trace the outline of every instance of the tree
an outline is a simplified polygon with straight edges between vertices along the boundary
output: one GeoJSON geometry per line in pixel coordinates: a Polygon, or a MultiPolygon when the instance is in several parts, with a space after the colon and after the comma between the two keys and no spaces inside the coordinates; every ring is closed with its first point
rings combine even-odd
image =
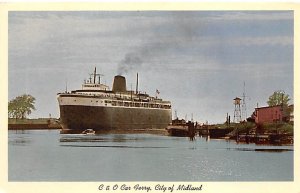
{"type": "Polygon", "coordinates": [[[33,96],[25,94],[19,96],[12,100],[8,103],[8,114],[9,118],[23,119],[27,117],[25,116],[31,114],[32,110],[36,110],[34,105],[35,101],[35,99],[33,96]]]}
{"type": "Polygon", "coordinates": [[[269,100],[267,102],[269,106],[271,106],[282,105],[286,107],[288,106],[288,102],[290,101],[289,95],[287,93],[286,95],[284,91],[275,91],[269,98],[269,100]]]}

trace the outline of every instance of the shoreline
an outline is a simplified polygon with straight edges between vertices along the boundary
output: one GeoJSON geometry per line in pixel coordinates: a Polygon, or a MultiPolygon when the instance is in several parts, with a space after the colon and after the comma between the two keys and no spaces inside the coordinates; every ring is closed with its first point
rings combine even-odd
{"type": "MultiPolygon", "coordinates": [[[[166,129],[151,129],[153,130],[147,129],[136,129],[132,130],[106,130],[96,133],[96,135],[107,134],[150,134],[154,135],[163,136],[176,137],[185,138],[189,139],[189,137],[183,136],[171,136],[166,129]]],[[[294,146],[294,143],[280,143],[276,144],[270,143],[258,143],[242,141],[238,141],[233,139],[225,138],[227,137],[212,138],[208,136],[202,135],[195,135],[197,136],[196,139],[199,138],[206,138],[207,141],[212,140],[222,140],[236,142],[236,144],[255,144],[259,146],[294,146]]],[[[34,130],[59,130],[60,134],[62,135],[66,134],[75,135],[77,134],[64,133],[60,133],[61,129],[62,128],[38,128],[22,129],[18,128],[20,129],[8,129],[12,131],[34,130]]]]}
{"type": "Polygon", "coordinates": [[[42,124],[44,123],[39,124],[33,123],[35,124],[8,124],[8,130],[37,130],[41,129],[39,130],[54,129],[61,129],[61,126],[58,124],[42,124]]]}

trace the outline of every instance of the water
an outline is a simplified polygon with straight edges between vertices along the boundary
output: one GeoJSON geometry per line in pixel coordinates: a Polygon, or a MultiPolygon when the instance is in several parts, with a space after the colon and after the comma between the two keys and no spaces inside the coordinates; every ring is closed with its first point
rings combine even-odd
{"type": "Polygon", "coordinates": [[[162,136],[147,134],[113,134],[88,136],[82,135],[61,135],[58,130],[28,130],[26,131],[9,131],[8,158],[8,171],[9,181],[289,181],[293,180],[293,146],[257,146],[253,144],[237,144],[233,141],[229,142],[224,140],[208,140],[198,137],[193,143],[186,138],[162,136]]]}

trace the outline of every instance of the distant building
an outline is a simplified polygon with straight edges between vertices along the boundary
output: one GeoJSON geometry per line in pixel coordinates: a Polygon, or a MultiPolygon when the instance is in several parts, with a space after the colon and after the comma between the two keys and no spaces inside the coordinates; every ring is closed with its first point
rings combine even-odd
{"type": "Polygon", "coordinates": [[[259,124],[264,123],[274,123],[283,121],[285,122],[289,122],[291,118],[294,119],[291,116],[291,106],[293,107],[293,105],[290,105],[288,108],[285,107],[281,105],[276,105],[278,106],[263,107],[255,108],[254,116],[255,120],[255,123],[259,124]]]}

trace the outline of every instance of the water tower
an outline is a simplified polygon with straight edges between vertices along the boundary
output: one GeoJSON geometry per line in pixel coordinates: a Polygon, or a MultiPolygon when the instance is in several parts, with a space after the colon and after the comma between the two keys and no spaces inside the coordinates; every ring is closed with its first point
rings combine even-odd
{"type": "Polygon", "coordinates": [[[241,98],[236,97],[234,100],[233,98],[235,107],[234,114],[234,118],[233,122],[234,122],[238,123],[241,122],[241,106],[240,108],[241,104],[241,98]]]}

